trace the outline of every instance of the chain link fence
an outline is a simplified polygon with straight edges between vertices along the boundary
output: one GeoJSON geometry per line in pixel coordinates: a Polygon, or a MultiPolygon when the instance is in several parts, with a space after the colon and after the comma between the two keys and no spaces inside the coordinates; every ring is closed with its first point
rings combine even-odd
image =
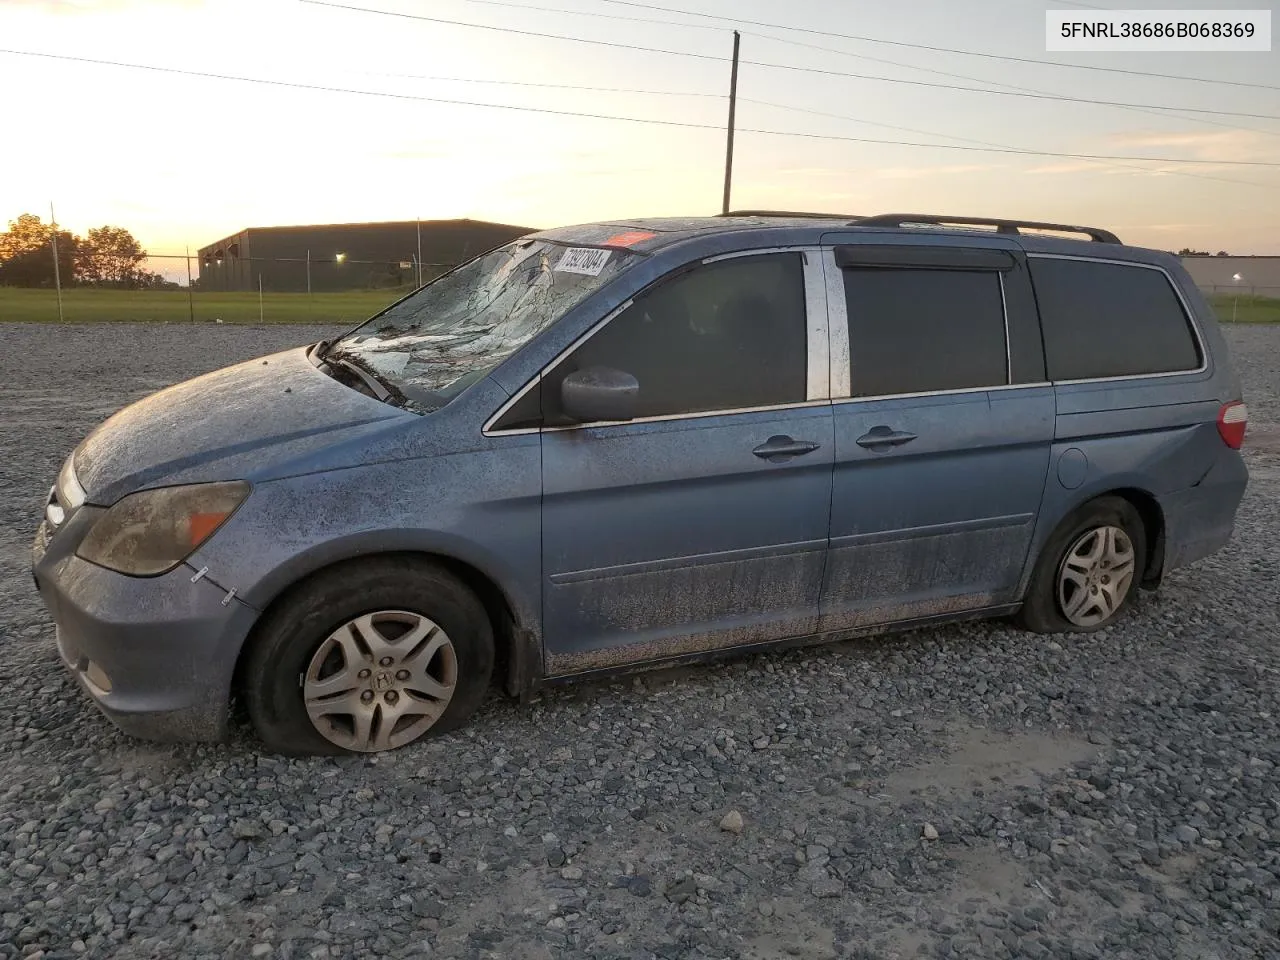
{"type": "Polygon", "coordinates": [[[1261,286],[1242,284],[1198,284],[1201,291],[1207,295],[1222,297],[1242,297],[1270,299],[1280,299],[1280,286],[1261,286]]]}
{"type": "Polygon", "coordinates": [[[136,322],[305,323],[355,325],[454,266],[449,263],[418,263],[414,257],[404,260],[369,260],[339,256],[324,261],[293,257],[239,257],[202,263],[196,254],[150,255],[144,267],[159,279],[143,283],[90,285],[72,283],[58,288],[52,283],[36,287],[0,287],[0,321],[35,322],[136,322]]]}
{"type": "Polygon", "coordinates": [[[1280,323],[1280,286],[1260,285],[1251,285],[1243,283],[1223,284],[1200,283],[1199,288],[1213,306],[1220,322],[1229,323],[1280,323]]]}
{"type": "MultiPolygon", "coordinates": [[[[455,266],[450,263],[419,263],[414,255],[398,260],[367,260],[338,255],[321,260],[308,257],[230,257],[201,261],[197,254],[148,255],[146,267],[163,280],[140,288],[70,284],[58,290],[51,284],[34,288],[0,287],[0,321],[39,322],[130,322],[309,323],[353,326],[455,266]]],[[[1200,290],[1209,298],[1222,322],[1280,322],[1280,286],[1242,283],[1220,284],[1201,283],[1200,290]]]]}

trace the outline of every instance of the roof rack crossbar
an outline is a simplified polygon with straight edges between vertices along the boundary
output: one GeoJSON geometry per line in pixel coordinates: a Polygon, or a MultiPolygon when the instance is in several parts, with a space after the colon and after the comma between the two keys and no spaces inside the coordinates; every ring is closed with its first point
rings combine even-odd
{"type": "Polygon", "coordinates": [[[899,227],[909,224],[948,226],[994,226],[998,233],[1017,235],[1021,233],[1020,228],[1082,234],[1087,236],[1094,242],[1114,244],[1122,244],[1114,233],[1104,229],[1093,227],[1007,219],[919,214],[883,214],[861,218],[857,221],[856,226],[880,226],[899,227]]]}
{"type": "Polygon", "coordinates": [[[861,219],[856,215],[829,213],[765,210],[734,210],[714,215],[718,217],[798,218],[814,218],[852,221],[861,219]]]}

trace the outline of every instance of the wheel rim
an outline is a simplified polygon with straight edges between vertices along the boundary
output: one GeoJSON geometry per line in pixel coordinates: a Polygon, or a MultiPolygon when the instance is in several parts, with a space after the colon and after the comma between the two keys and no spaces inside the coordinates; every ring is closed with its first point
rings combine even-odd
{"type": "Polygon", "coordinates": [[[1135,552],[1133,542],[1124,529],[1114,526],[1102,526],[1088,531],[1079,536],[1065,554],[1058,576],[1058,600],[1061,611],[1069,622],[1080,627],[1096,626],[1109,620],[1122,605],[1130,590],[1135,570],[1135,552]]]}
{"type": "Polygon", "coordinates": [[[391,610],[362,615],[342,625],[326,638],[313,655],[304,675],[303,694],[308,715],[315,729],[330,742],[357,752],[378,752],[396,748],[417,739],[439,719],[451,701],[457,682],[457,656],[449,637],[436,623],[421,615],[407,611],[391,610]]]}

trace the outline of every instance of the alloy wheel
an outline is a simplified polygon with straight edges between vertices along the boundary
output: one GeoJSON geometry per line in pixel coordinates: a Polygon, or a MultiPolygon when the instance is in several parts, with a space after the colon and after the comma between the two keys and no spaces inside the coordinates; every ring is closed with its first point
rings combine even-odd
{"type": "Polygon", "coordinates": [[[1135,552],[1133,542],[1125,529],[1107,524],[1087,531],[1078,537],[1067,551],[1061,564],[1058,577],[1058,602],[1063,615],[1069,622],[1078,627],[1094,627],[1106,622],[1118,611],[1130,591],[1135,571],[1135,552]]]}
{"type": "Polygon", "coordinates": [[[393,749],[417,739],[439,719],[449,705],[457,685],[458,667],[456,652],[447,634],[429,618],[409,611],[389,610],[362,615],[338,627],[322,642],[311,659],[303,678],[303,695],[307,713],[316,730],[329,741],[350,751],[377,752],[393,749]]]}

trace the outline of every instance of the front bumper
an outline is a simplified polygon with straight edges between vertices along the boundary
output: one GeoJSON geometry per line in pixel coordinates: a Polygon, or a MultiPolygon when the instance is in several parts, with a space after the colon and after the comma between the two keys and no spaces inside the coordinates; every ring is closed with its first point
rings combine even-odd
{"type": "Polygon", "coordinates": [[[92,507],[77,511],[52,534],[43,522],[31,550],[36,587],[55,621],[58,653],[81,687],[108,718],[128,734],[144,739],[170,741],[208,741],[226,738],[232,680],[239,651],[258,613],[231,596],[206,576],[193,581],[196,572],[186,564],[161,577],[134,579],[76,558],[74,550],[92,522],[92,507]]]}

